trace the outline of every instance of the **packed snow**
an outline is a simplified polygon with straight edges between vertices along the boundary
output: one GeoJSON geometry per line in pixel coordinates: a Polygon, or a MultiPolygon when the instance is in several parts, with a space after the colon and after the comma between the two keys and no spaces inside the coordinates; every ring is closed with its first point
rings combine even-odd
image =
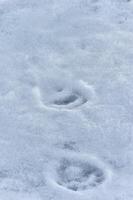
{"type": "Polygon", "coordinates": [[[0,159],[0,200],[121,200],[133,200],[133,0],[0,0],[0,159]]]}

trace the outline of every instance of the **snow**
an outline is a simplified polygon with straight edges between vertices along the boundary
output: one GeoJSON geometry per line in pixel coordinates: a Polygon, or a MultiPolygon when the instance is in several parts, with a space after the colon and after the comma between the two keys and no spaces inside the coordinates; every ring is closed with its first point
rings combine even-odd
{"type": "Polygon", "coordinates": [[[0,0],[0,159],[0,200],[66,200],[70,199],[77,200],[133,200],[133,144],[133,69],[132,65],[133,61],[133,54],[132,50],[133,44],[133,1],[122,0],[24,0],[0,0]]]}

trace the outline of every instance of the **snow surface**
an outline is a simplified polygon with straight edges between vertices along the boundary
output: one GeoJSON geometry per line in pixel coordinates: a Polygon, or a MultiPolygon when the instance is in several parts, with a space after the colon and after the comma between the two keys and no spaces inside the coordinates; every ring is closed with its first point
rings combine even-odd
{"type": "Polygon", "coordinates": [[[4,0],[0,0],[0,159],[0,200],[122,200],[133,200],[133,0],[123,0],[4,0]]]}

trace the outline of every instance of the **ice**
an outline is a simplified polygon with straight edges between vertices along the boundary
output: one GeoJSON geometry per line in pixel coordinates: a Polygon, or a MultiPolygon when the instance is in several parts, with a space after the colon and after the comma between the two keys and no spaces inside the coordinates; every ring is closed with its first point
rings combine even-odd
{"type": "Polygon", "coordinates": [[[133,55],[132,51],[133,43],[133,0],[123,0],[22,0],[0,0],[0,161],[0,200],[66,200],[70,199],[77,200],[133,200],[133,133],[133,55]]]}

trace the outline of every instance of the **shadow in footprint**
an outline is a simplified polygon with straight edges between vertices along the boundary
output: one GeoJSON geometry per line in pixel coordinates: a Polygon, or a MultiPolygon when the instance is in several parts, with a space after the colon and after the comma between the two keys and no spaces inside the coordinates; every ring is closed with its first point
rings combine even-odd
{"type": "Polygon", "coordinates": [[[78,96],[73,94],[69,95],[71,96],[68,96],[65,98],[59,100],[55,100],[54,103],[54,104],[59,105],[66,105],[70,104],[74,102],[78,99],[78,96]]]}
{"type": "Polygon", "coordinates": [[[60,94],[57,98],[56,96],[54,101],[53,99],[53,106],[58,107],[60,107],[72,109],[72,108],[80,106],[86,103],[88,100],[82,93],[74,91],[70,92],[68,93],[70,94],[65,94],[65,92],[64,91],[60,91],[60,94]]]}

